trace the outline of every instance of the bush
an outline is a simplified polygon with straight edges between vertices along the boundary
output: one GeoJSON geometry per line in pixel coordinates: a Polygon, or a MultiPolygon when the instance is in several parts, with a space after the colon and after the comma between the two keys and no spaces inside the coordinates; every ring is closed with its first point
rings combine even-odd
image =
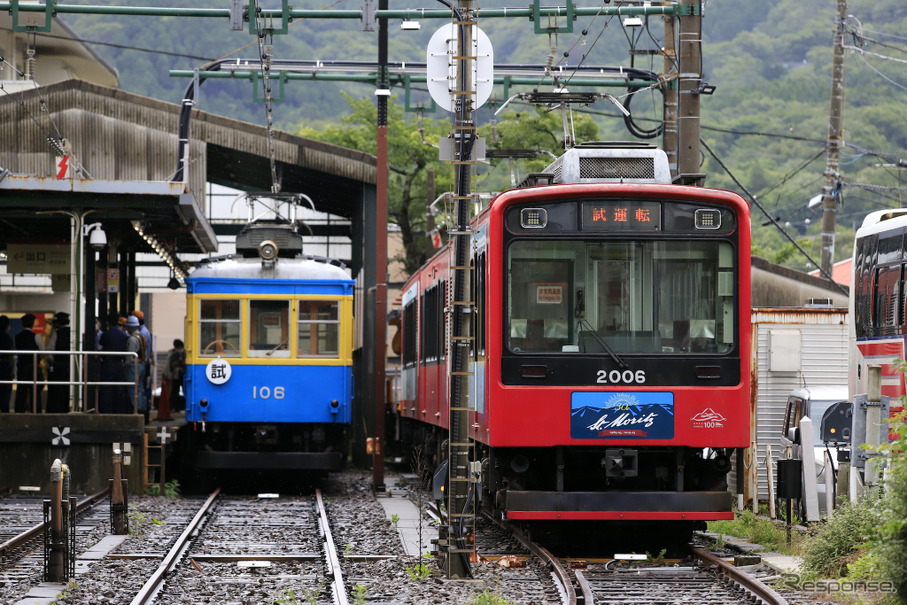
{"type": "Polygon", "coordinates": [[[774,550],[787,553],[796,552],[796,543],[793,549],[788,549],[786,543],[786,531],[785,527],[769,519],[756,516],[749,508],[738,512],[733,521],[715,521],[707,523],[710,531],[717,533],[721,536],[728,535],[739,537],[751,542],[762,546],[769,550],[774,550]]]}
{"type": "Polygon", "coordinates": [[[904,453],[907,449],[907,410],[897,415],[892,422],[892,428],[898,435],[898,439],[892,446],[891,468],[885,484],[885,493],[879,503],[880,514],[873,547],[873,551],[880,571],[885,578],[893,582],[900,602],[907,603],[907,460],[904,453]]]}
{"type": "Polygon", "coordinates": [[[811,537],[804,552],[804,571],[822,578],[838,578],[847,576],[848,566],[856,562],[868,548],[869,541],[873,534],[874,527],[878,521],[878,496],[867,494],[858,503],[848,503],[834,511],[834,516],[822,524],[814,526],[811,530],[811,537]]]}

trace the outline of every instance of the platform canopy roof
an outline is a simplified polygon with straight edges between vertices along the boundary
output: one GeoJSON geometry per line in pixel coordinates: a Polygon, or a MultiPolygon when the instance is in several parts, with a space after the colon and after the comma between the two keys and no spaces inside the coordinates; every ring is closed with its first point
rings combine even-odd
{"type": "MultiPolygon", "coordinates": [[[[12,243],[70,242],[73,215],[79,216],[84,224],[101,222],[108,238],[139,252],[154,252],[141,233],[151,234],[174,254],[215,252],[217,248],[216,232],[202,209],[206,182],[254,192],[269,191],[271,176],[267,128],[192,109],[187,180],[171,181],[177,169],[179,104],[169,103],[78,80],[67,80],[56,84],[0,96],[0,250],[12,243]],[[59,162],[65,155],[67,174],[59,162]]],[[[376,158],[371,155],[277,131],[273,139],[281,191],[305,193],[318,210],[352,220],[337,235],[353,236],[361,226],[363,197],[376,183],[376,158]]],[[[352,258],[354,274],[361,265],[361,258],[352,258]]],[[[361,246],[353,245],[354,256],[361,246]]]]}

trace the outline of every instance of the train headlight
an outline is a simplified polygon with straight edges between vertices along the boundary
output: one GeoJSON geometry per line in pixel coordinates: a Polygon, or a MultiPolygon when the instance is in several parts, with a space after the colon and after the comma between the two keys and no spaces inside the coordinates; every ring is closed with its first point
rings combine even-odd
{"type": "Polygon", "coordinates": [[[338,400],[337,399],[333,399],[330,403],[330,410],[332,414],[337,414],[339,411],[340,404],[338,400]]]}
{"type": "Polygon", "coordinates": [[[266,261],[273,261],[278,255],[278,247],[276,243],[270,240],[263,240],[258,247],[258,251],[261,258],[266,261]]]}
{"type": "Polygon", "coordinates": [[[523,229],[544,229],[547,225],[547,211],[543,208],[523,208],[520,212],[520,224],[523,229]]]}
{"type": "Polygon", "coordinates": [[[696,229],[713,230],[721,228],[721,212],[716,209],[697,209],[694,213],[694,223],[696,229]]]}

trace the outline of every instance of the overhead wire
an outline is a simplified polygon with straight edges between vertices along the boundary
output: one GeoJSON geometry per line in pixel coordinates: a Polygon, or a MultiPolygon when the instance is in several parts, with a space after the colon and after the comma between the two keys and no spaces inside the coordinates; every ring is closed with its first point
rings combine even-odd
{"type": "Polygon", "coordinates": [[[870,28],[862,27],[862,31],[866,31],[883,36],[886,36],[897,39],[907,41],[907,37],[871,29],[870,28]]]}
{"type": "MultiPolygon", "coordinates": [[[[856,56],[868,67],[878,75],[892,85],[903,90],[907,90],[907,86],[901,84],[893,80],[874,67],[865,59],[864,52],[861,52],[856,56]]],[[[896,60],[899,62],[907,63],[907,61],[896,60]]],[[[874,54],[873,52],[868,54],[874,54]]],[[[881,56],[880,54],[875,56],[881,56]]]]}

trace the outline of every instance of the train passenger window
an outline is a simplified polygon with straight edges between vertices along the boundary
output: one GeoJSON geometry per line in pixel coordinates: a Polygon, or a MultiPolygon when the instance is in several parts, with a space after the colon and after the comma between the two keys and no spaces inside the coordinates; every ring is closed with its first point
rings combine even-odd
{"type": "Polygon", "coordinates": [[[899,290],[899,312],[896,326],[904,326],[907,313],[907,265],[901,265],[901,275],[898,286],[899,290]]]}
{"type": "Polygon", "coordinates": [[[231,356],[239,356],[241,347],[240,331],[241,333],[240,302],[235,299],[200,300],[199,339],[199,356],[204,357],[231,356]]]}
{"type": "Polygon", "coordinates": [[[288,323],[289,309],[289,300],[249,300],[249,330],[248,339],[249,347],[248,356],[253,357],[267,357],[284,358],[289,357],[289,327],[288,323]]]}
{"type": "Polygon", "coordinates": [[[422,311],[420,326],[421,359],[423,363],[435,363],[444,358],[446,346],[446,319],[444,311],[447,302],[446,297],[446,280],[440,280],[426,290],[422,297],[421,307],[422,311]]]}
{"type": "Polygon", "coordinates": [[[300,300],[298,304],[298,336],[297,357],[328,357],[335,358],[339,357],[339,301],[300,300]]]}

